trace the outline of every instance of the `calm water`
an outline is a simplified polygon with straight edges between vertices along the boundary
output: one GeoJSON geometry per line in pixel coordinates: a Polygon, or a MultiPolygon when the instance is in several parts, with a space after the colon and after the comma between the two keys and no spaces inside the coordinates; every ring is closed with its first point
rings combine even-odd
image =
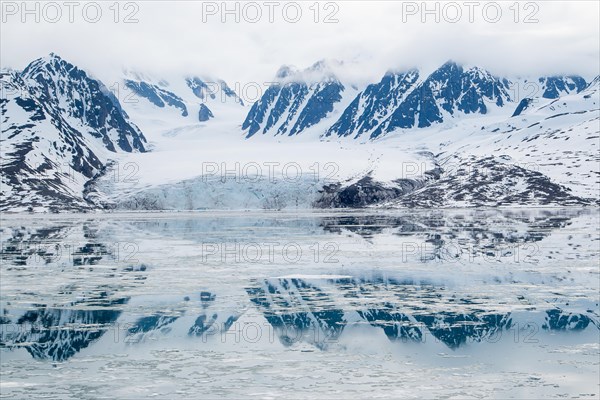
{"type": "Polygon", "coordinates": [[[64,216],[3,216],[1,234],[2,250],[0,316],[1,398],[191,398],[281,398],[325,397],[334,398],[600,398],[600,318],[599,301],[600,213],[596,210],[507,210],[499,211],[285,213],[135,214],[64,216]]]}

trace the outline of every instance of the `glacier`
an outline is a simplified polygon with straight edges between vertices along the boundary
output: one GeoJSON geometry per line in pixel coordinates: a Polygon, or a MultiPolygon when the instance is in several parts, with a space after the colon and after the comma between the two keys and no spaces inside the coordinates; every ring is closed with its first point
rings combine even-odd
{"type": "Polygon", "coordinates": [[[303,70],[287,65],[278,70],[273,82],[251,106],[223,80],[197,72],[156,76],[130,70],[104,72],[103,80],[54,54],[34,61],[22,71],[2,72],[2,185],[0,210],[44,212],[113,210],[298,209],[374,207],[378,208],[556,206],[595,206],[599,205],[598,137],[599,104],[598,77],[587,84],[584,78],[572,75],[509,80],[476,66],[463,66],[451,60],[429,74],[418,70],[388,71],[380,82],[363,85],[345,72],[343,63],[324,59],[303,70]],[[516,89],[533,84],[536,90],[527,92],[531,97],[522,98],[516,89]]]}

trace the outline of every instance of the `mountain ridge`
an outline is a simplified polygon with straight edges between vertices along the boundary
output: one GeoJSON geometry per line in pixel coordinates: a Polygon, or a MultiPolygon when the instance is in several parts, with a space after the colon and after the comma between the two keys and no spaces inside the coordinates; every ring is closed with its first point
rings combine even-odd
{"type": "MultiPolygon", "coordinates": [[[[2,182],[0,209],[16,211],[35,210],[81,211],[117,207],[187,207],[215,207],[212,203],[236,207],[236,201],[243,201],[243,207],[349,207],[433,207],[511,205],[599,205],[596,185],[600,171],[594,171],[594,138],[598,138],[598,76],[590,83],[574,75],[536,78],[540,96],[520,99],[508,79],[498,77],[479,67],[464,67],[450,60],[425,77],[416,69],[387,71],[379,81],[358,89],[339,72],[344,63],[322,60],[303,70],[284,65],[276,72],[276,81],[252,107],[244,107],[239,96],[223,81],[217,79],[214,89],[200,73],[165,79],[130,72],[121,77],[136,92],[135,102],[120,102],[118,96],[90,74],[54,54],[33,61],[22,71],[2,72],[2,182]],[[228,181],[204,180],[202,162],[229,154],[251,154],[254,148],[262,150],[265,143],[280,143],[283,137],[291,138],[273,151],[287,161],[299,156],[308,157],[302,168],[314,168],[316,157],[324,157],[321,166],[333,162],[325,151],[335,151],[338,171],[334,181],[300,179],[295,188],[292,182],[270,188],[260,185],[233,185],[228,181]],[[108,182],[106,177],[114,172],[121,160],[137,166],[145,184],[108,182]],[[404,177],[406,164],[423,161],[427,166],[416,176],[404,177]],[[447,166],[448,160],[459,160],[471,169],[466,172],[447,166]],[[220,191],[243,191],[229,201],[218,200],[220,191]],[[302,155],[295,143],[302,143],[308,153],[302,155]],[[569,140],[570,150],[558,144],[569,140]],[[248,111],[243,123],[236,118],[248,111]],[[366,161],[366,168],[353,166],[366,161]],[[524,166],[531,161],[537,169],[524,166]]],[[[272,164],[267,153],[257,156],[272,164]]],[[[516,84],[530,84],[533,80],[519,80],[516,84]]]]}

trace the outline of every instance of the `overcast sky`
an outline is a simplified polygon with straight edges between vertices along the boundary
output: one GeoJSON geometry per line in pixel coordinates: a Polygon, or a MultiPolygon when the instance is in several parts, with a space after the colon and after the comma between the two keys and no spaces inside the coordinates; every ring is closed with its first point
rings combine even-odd
{"type": "MultiPolygon", "coordinates": [[[[523,2],[514,8],[513,1],[493,3],[483,1],[471,7],[465,2],[439,3],[439,23],[435,14],[423,15],[421,2],[373,1],[320,2],[317,23],[313,1],[299,3],[303,14],[298,22],[292,23],[296,15],[295,5],[288,5],[284,14],[283,2],[273,8],[263,1],[243,9],[244,3],[238,4],[241,21],[236,23],[233,15],[225,15],[228,21],[222,22],[221,2],[181,1],[156,1],[120,3],[117,23],[112,1],[100,3],[102,14],[97,23],[88,22],[96,18],[94,5],[87,7],[85,20],[82,3],[72,11],[73,22],[69,22],[69,9],[57,1],[63,16],[57,18],[56,7],[39,8],[40,21],[36,24],[34,14],[24,14],[20,2],[3,2],[0,51],[2,67],[23,68],[32,60],[52,52],[98,74],[127,67],[157,74],[161,73],[212,74],[230,81],[269,81],[281,64],[293,64],[303,69],[321,58],[345,60],[359,80],[377,81],[388,68],[418,67],[430,70],[449,59],[485,67],[495,74],[509,76],[535,76],[554,73],[577,73],[589,78],[599,73],[600,45],[599,1],[553,1],[523,2]],[[247,18],[256,19],[258,7],[262,13],[259,22],[244,21],[244,10],[247,18]],[[123,23],[128,14],[135,23],[123,23]],[[269,9],[273,10],[273,23],[269,22],[269,9]],[[330,24],[323,21],[329,15],[330,24]],[[501,17],[496,15],[500,5],[501,17]]],[[[430,1],[428,8],[434,9],[435,5],[430,1]]],[[[28,9],[35,10],[32,2],[28,9]]]]}

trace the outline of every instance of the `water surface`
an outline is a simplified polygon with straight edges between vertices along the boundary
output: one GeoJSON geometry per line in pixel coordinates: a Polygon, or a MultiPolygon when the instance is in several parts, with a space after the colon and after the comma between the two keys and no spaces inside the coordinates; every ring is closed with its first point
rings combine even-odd
{"type": "Polygon", "coordinates": [[[150,213],[38,216],[5,216],[2,224],[1,309],[1,397],[6,398],[188,398],[192,396],[245,398],[326,396],[332,398],[538,398],[561,397],[596,398],[600,397],[599,218],[598,210],[542,210],[484,210],[305,213],[150,213]]]}

